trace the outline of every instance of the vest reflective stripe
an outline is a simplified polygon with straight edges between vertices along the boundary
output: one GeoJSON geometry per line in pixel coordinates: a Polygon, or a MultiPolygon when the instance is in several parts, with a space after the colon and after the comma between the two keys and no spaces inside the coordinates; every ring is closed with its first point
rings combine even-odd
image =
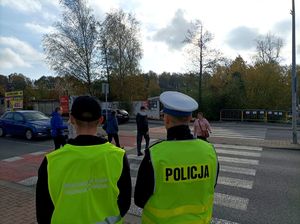
{"type": "Polygon", "coordinates": [[[208,206],[194,205],[184,205],[186,206],[181,206],[171,209],[159,209],[149,206],[147,206],[147,210],[158,217],[165,218],[167,218],[184,214],[188,213],[193,214],[198,214],[199,212],[204,213],[202,212],[207,212],[209,208],[208,206]]]}
{"type": "Polygon", "coordinates": [[[56,224],[65,223],[63,224],[88,223],[99,223],[103,224],[122,223],[117,202],[119,193],[117,183],[121,175],[123,167],[123,159],[125,152],[123,149],[118,148],[110,143],[106,143],[101,145],[83,146],[66,145],[62,148],[52,152],[47,155],[48,167],[48,186],[51,199],[54,205],[54,211],[52,215],[51,223],[56,224]]]}
{"type": "MultiPolygon", "coordinates": [[[[208,217],[207,218],[199,220],[190,221],[186,221],[186,220],[181,223],[185,224],[206,224],[210,223],[211,219],[212,218],[208,217]]],[[[153,224],[158,224],[154,222],[150,219],[150,217],[149,219],[147,215],[143,214],[142,221],[142,223],[153,224]]]]}
{"type": "Polygon", "coordinates": [[[172,141],[165,141],[155,145],[150,150],[150,154],[155,176],[155,186],[154,193],[147,202],[143,211],[142,222],[149,224],[153,223],[157,224],[180,223],[209,223],[212,215],[214,187],[217,170],[217,157],[214,149],[212,145],[202,140],[194,139],[196,140],[172,141]],[[185,153],[182,153],[183,149],[185,153]]]}

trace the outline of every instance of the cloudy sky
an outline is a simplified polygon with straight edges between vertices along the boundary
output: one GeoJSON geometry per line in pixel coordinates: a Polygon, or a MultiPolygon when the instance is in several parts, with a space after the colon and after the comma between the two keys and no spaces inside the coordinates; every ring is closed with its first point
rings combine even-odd
{"type": "MultiPolygon", "coordinates": [[[[197,19],[201,20],[205,29],[212,33],[214,37],[212,46],[222,52],[224,56],[233,59],[240,54],[249,64],[255,52],[255,38],[270,33],[282,38],[284,42],[284,47],[282,52],[283,64],[291,64],[291,17],[290,13],[292,0],[150,0],[87,0],[88,4],[92,7],[97,18],[102,21],[106,12],[116,8],[121,8],[126,12],[133,13],[141,25],[141,39],[143,47],[143,58],[141,62],[141,69],[145,72],[151,70],[158,73],[165,71],[170,72],[185,72],[187,63],[184,45],[182,41],[191,21],[197,19]]],[[[43,34],[53,31],[52,24],[61,19],[61,9],[59,5],[59,0],[0,0],[0,74],[7,75],[16,72],[36,80],[43,75],[55,75],[43,60],[44,56],[41,41],[43,34]]],[[[300,0],[295,0],[296,23],[297,64],[300,64],[300,0]]]]}

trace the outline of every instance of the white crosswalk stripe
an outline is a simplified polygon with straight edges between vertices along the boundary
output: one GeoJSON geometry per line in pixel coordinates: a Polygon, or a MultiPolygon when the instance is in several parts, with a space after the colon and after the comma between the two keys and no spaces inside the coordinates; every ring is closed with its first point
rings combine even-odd
{"type": "Polygon", "coordinates": [[[244,156],[255,157],[260,157],[261,155],[261,153],[253,152],[240,151],[232,150],[228,150],[216,148],[217,155],[218,154],[223,154],[238,155],[244,156]]]}
{"type": "Polygon", "coordinates": [[[235,128],[225,127],[212,127],[213,131],[211,135],[211,137],[218,137],[231,138],[248,139],[252,139],[261,140],[265,139],[266,132],[266,128],[253,128],[249,129],[241,128],[233,127],[235,128]]]}
{"type": "Polygon", "coordinates": [[[233,208],[239,210],[243,210],[243,211],[247,210],[247,208],[249,200],[248,198],[244,198],[236,196],[224,194],[216,192],[214,196],[214,204],[219,205],[230,208],[233,208]]]}
{"type": "Polygon", "coordinates": [[[234,178],[219,176],[218,178],[218,182],[216,183],[220,184],[235,187],[243,188],[248,189],[252,189],[253,183],[253,181],[238,179],[239,178],[234,178]]]}
{"type": "Polygon", "coordinates": [[[240,174],[255,176],[256,174],[256,170],[254,169],[239,167],[227,166],[222,164],[220,167],[220,171],[222,172],[226,172],[240,174]]]}
{"type": "Polygon", "coordinates": [[[219,144],[214,144],[214,147],[217,148],[233,149],[244,150],[260,151],[262,151],[262,147],[248,146],[239,145],[235,145],[219,144]]]}
{"type": "Polygon", "coordinates": [[[259,164],[259,160],[248,159],[238,158],[230,157],[218,156],[218,160],[221,162],[226,162],[233,163],[244,164],[257,165],[259,164]]]}
{"type": "MultiPolygon", "coordinates": [[[[261,147],[245,146],[234,145],[218,144],[214,144],[214,146],[218,155],[218,159],[220,163],[220,171],[218,179],[218,189],[223,187],[222,186],[233,189],[243,189],[250,192],[253,187],[255,179],[256,171],[263,150],[261,147]]],[[[214,205],[224,207],[231,209],[243,211],[247,211],[249,200],[247,197],[242,197],[237,195],[227,194],[223,192],[225,191],[219,192],[216,191],[214,198],[214,205]]],[[[132,183],[134,188],[136,181],[136,175],[141,161],[144,157],[139,157],[135,155],[127,155],[130,162],[130,168],[134,175],[132,175],[132,183]]],[[[210,224],[239,224],[234,220],[227,220],[220,217],[213,217],[210,224]]],[[[133,204],[129,212],[137,215],[141,215],[142,210],[138,208],[133,204]]]]}

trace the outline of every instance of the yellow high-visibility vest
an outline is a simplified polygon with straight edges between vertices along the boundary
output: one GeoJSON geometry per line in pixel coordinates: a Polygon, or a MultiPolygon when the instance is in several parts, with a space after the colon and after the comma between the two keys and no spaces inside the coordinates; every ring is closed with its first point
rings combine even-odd
{"type": "Polygon", "coordinates": [[[193,224],[210,223],[213,207],[214,188],[217,172],[217,155],[212,145],[204,141],[197,139],[192,140],[170,141],[164,141],[155,145],[149,149],[155,177],[155,188],[153,194],[145,205],[142,216],[142,224],[193,224]]]}
{"type": "Polygon", "coordinates": [[[105,143],[100,145],[82,146],[76,146],[67,144],[62,148],[52,152],[47,155],[48,167],[48,186],[51,198],[54,205],[54,211],[52,215],[51,224],[90,224],[123,223],[118,206],[117,202],[119,191],[117,184],[122,172],[123,166],[123,159],[125,151],[117,147],[110,143],[105,143]]]}

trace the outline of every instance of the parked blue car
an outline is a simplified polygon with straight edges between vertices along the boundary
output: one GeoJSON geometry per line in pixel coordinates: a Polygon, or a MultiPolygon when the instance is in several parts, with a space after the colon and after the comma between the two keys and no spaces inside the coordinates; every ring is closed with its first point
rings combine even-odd
{"type": "Polygon", "coordinates": [[[44,114],[38,111],[30,110],[19,110],[21,111],[7,112],[3,114],[0,119],[0,136],[10,135],[19,136],[23,136],[27,139],[30,140],[36,137],[50,137],[50,132],[51,128],[50,123],[50,118],[44,114]]]}

